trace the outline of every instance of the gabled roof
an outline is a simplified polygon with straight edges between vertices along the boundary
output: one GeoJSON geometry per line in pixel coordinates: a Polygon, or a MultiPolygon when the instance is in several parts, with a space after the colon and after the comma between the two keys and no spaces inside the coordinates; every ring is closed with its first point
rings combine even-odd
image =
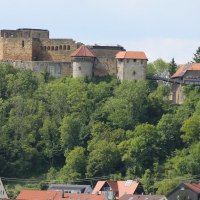
{"type": "Polygon", "coordinates": [[[182,183],[176,187],[176,188],[169,192],[166,196],[168,197],[173,193],[178,190],[185,190],[185,187],[190,189],[199,195],[200,193],[200,183],[194,183],[184,182],[186,183],[182,183]]]}
{"type": "Polygon", "coordinates": [[[200,194],[200,183],[184,183],[184,185],[185,185],[192,190],[200,194]]]}
{"type": "Polygon", "coordinates": [[[117,193],[117,197],[119,197],[119,198],[126,193],[127,194],[134,194],[139,184],[139,182],[135,181],[129,180],[129,184],[127,184],[127,181],[98,181],[92,193],[95,194],[99,192],[103,187],[106,183],[111,187],[112,191],[115,191],[113,192],[117,193]]]}
{"type": "Polygon", "coordinates": [[[102,195],[88,194],[65,194],[65,196],[64,200],[103,200],[106,198],[102,195]]]}
{"type": "Polygon", "coordinates": [[[70,57],[95,57],[95,56],[91,51],[89,48],[84,45],[82,45],[70,55],[72,56],[70,57]]]}
{"type": "Polygon", "coordinates": [[[104,200],[104,196],[103,195],[87,194],[76,194],[64,193],[64,197],[63,199],[62,192],[58,191],[51,191],[31,190],[22,190],[18,196],[17,195],[17,200],[52,200],[78,200],[76,199],[85,200],[104,200]]]}
{"type": "Polygon", "coordinates": [[[179,68],[176,72],[171,78],[176,78],[184,76],[184,74],[188,71],[200,71],[200,63],[191,63],[187,64],[184,64],[180,67],[179,68]]]}
{"type": "Polygon", "coordinates": [[[59,200],[61,197],[61,192],[55,191],[48,191],[32,190],[22,190],[19,194],[16,199],[25,200],[49,200],[47,199],[59,200]]]}
{"type": "Polygon", "coordinates": [[[8,200],[8,197],[5,189],[3,184],[1,180],[1,177],[0,179],[0,192],[1,190],[0,194],[0,198],[5,198],[6,199],[7,198],[8,200]]]}
{"type": "Polygon", "coordinates": [[[72,190],[70,191],[74,190],[72,191],[79,190],[77,191],[81,190],[81,193],[84,193],[89,191],[89,190],[91,191],[92,189],[90,185],[80,185],[64,184],[51,184],[48,189],[48,190],[52,190],[56,191],[54,190],[60,191],[64,190],[65,192],[65,190],[69,191],[72,190]]]}
{"type": "Polygon", "coordinates": [[[134,51],[121,51],[117,53],[115,57],[118,59],[141,59],[148,60],[144,52],[134,51]]]}

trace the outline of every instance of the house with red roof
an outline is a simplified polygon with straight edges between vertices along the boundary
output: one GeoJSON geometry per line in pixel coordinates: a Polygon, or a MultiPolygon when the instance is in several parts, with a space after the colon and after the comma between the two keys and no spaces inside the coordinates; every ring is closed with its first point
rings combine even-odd
{"type": "Polygon", "coordinates": [[[22,190],[19,195],[18,195],[16,199],[19,200],[103,200],[106,198],[102,195],[90,194],[78,194],[72,193],[74,194],[66,193],[65,193],[61,191],[42,190],[44,191],[38,190],[22,190]]]}
{"type": "Polygon", "coordinates": [[[200,63],[189,63],[181,66],[179,68],[174,75],[172,75],[171,79],[175,81],[180,82],[180,84],[176,83],[175,82],[172,86],[172,101],[177,104],[181,104],[184,102],[184,98],[183,87],[181,87],[185,84],[194,84],[199,82],[200,80],[200,63]]]}
{"type": "Polygon", "coordinates": [[[126,194],[122,196],[119,200],[167,200],[167,198],[165,196],[161,195],[134,195],[126,194]]]}
{"type": "Polygon", "coordinates": [[[93,190],[92,194],[103,194],[107,200],[113,199],[117,199],[121,198],[124,194],[143,194],[144,192],[144,190],[140,182],[138,181],[129,180],[125,181],[98,181],[96,185],[93,190]]]}
{"type": "Polygon", "coordinates": [[[185,182],[187,183],[182,183],[179,185],[169,193],[167,195],[167,199],[169,200],[173,200],[178,199],[176,200],[180,199],[179,200],[183,199],[192,200],[199,200],[200,198],[200,183],[195,183],[189,182],[191,183],[185,182]]]}

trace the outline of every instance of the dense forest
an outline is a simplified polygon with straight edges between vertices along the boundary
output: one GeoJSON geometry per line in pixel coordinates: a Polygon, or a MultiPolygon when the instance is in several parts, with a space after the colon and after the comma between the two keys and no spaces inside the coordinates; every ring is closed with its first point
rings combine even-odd
{"type": "MultiPolygon", "coordinates": [[[[178,183],[187,180],[194,180],[200,177],[200,87],[188,86],[184,89],[186,97],[184,104],[175,106],[169,99],[170,91],[170,85],[153,81],[120,81],[114,77],[109,76],[96,78],[89,80],[82,78],[74,79],[70,77],[54,78],[47,72],[36,74],[28,70],[16,69],[1,63],[0,68],[0,177],[31,178],[38,177],[51,182],[56,181],[62,183],[78,181],[94,180],[98,178],[115,179],[140,179],[147,193],[165,194],[178,183]]],[[[160,59],[149,64],[148,75],[158,73],[173,74],[176,66],[174,60],[170,63],[166,63],[160,59]]]]}

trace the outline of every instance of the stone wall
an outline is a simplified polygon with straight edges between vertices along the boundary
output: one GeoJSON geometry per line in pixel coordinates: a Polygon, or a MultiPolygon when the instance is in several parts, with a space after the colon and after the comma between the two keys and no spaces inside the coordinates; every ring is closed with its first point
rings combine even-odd
{"type": "Polygon", "coordinates": [[[100,57],[98,58],[97,58],[95,62],[94,75],[97,76],[102,76],[110,74],[108,75],[113,75],[115,74],[116,76],[117,67],[116,63],[116,59],[111,57],[112,58],[100,57]]]}
{"type": "Polygon", "coordinates": [[[181,104],[183,103],[185,98],[183,90],[183,86],[180,84],[173,83],[171,86],[171,94],[170,101],[171,99],[173,103],[177,104],[181,104]]]}
{"type": "Polygon", "coordinates": [[[2,49],[3,53],[3,58],[0,60],[18,60],[31,61],[32,59],[32,39],[16,38],[4,38],[3,47],[2,49]]]}
{"type": "Polygon", "coordinates": [[[49,38],[49,32],[48,30],[40,29],[19,29],[15,30],[0,30],[0,37],[7,38],[49,38]]]}
{"type": "Polygon", "coordinates": [[[123,47],[119,46],[101,46],[95,45],[97,46],[89,46],[93,53],[95,54],[96,58],[95,66],[94,71],[94,75],[97,76],[112,75],[116,75],[117,71],[117,65],[116,61],[115,56],[119,51],[125,51],[125,49],[123,47]]]}
{"type": "Polygon", "coordinates": [[[4,39],[0,37],[0,61],[3,60],[3,45],[4,39]]]}
{"type": "Polygon", "coordinates": [[[71,60],[70,54],[76,50],[79,46],[79,43],[76,43],[74,40],[70,39],[43,39],[39,41],[41,41],[41,44],[39,48],[41,49],[41,59],[39,60],[55,61],[68,62],[72,61],[71,60]]]}
{"type": "Polygon", "coordinates": [[[46,70],[52,74],[53,75],[57,77],[64,76],[72,76],[72,68],[71,63],[67,62],[58,62],[40,61],[9,61],[5,63],[7,63],[12,66],[21,69],[27,69],[31,70],[35,72],[41,72],[46,70]]]}
{"type": "Polygon", "coordinates": [[[117,62],[117,71],[118,69],[117,75],[120,80],[145,80],[146,78],[146,72],[147,62],[146,60],[134,59],[118,59],[117,62]]]}

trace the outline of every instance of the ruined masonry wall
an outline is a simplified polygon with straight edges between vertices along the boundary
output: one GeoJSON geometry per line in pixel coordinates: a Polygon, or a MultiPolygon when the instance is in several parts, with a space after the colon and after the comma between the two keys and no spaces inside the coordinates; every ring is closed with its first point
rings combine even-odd
{"type": "Polygon", "coordinates": [[[21,69],[27,69],[31,70],[35,72],[41,72],[46,70],[53,75],[57,77],[64,76],[72,76],[72,68],[71,63],[67,62],[57,62],[39,61],[12,61],[14,62],[9,61],[7,63],[14,67],[21,69]]]}
{"type": "Polygon", "coordinates": [[[0,38],[0,60],[3,60],[3,40],[4,42],[3,38],[0,38]]]}
{"type": "Polygon", "coordinates": [[[20,60],[31,61],[32,59],[32,39],[13,38],[7,38],[5,39],[4,39],[2,51],[3,51],[3,58],[0,60],[20,60]]]}
{"type": "Polygon", "coordinates": [[[41,56],[40,60],[55,61],[68,62],[72,61],[71,60],[70,54],[76,50],[79,46],[78,45],[74,40],[70,39],[42,39],[41,42],[39,49],[41,50],[40,52],[41,56]]]}
{"type": "Polygon", "coordinates": [[[97,76],[110,75],[115,75],[117,70],[116,60],[117,59],[113,58],[100,57],[96,59],[94,71],[94,75],[97,76]]]}

